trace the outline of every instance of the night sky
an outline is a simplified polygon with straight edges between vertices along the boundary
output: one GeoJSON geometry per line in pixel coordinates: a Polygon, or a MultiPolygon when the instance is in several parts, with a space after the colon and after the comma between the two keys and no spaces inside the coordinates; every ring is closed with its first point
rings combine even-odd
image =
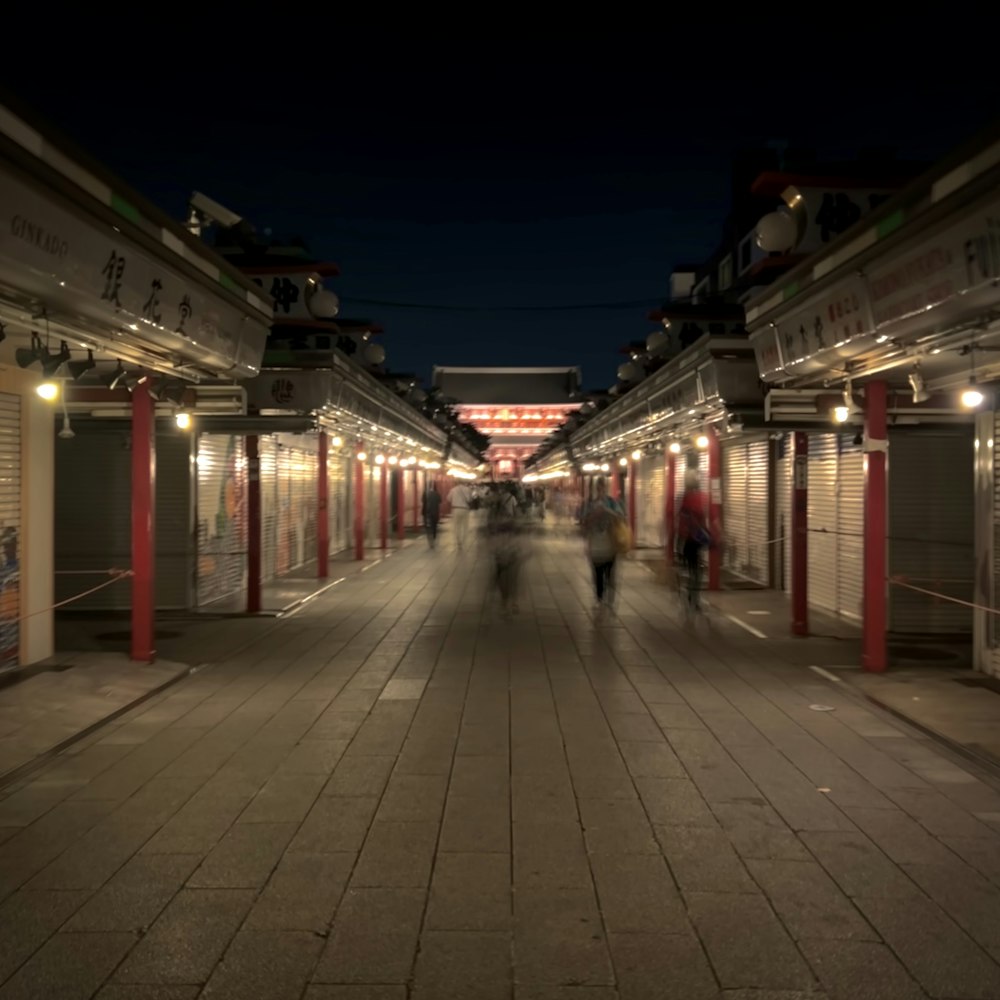
{"type": "Polygon", "coordinates": [[[155,53],[133,36],[105,37],[109,58],[94,58],[97,40],[76,45],[71,24],[39,51],[33,44],[6,48],[0,81],[174,217],[184,218],[189,192],[199,189],[275,235],[300,234],[318,256],[338,262],[343,275],[334,281],[345,315],[381,322],[391,370],[428,376],[432,364],[581,365],[588,388],[611,385],[622,345],[653,330],[645,312],[665,298],[673,264],[701,260],[716,247],[729,200],[731,154],[739,147],[780,139],[810,145],[827,155],[851,156],[863,147],[893,146],[905,157],[933,160],[991,121],[996,93],[988,27],[970,37],[936,26],[853,24],[832,33],[817,14],[804,35],[729,23],[727,35],[681,27],[625,36],[506,41],[495,36],[466,43],[333,30],[303,7],[298,14],[262,19],[255,40],[206,41],[198,34],[156,32],[155,53]],[[295,28],[282,56],[268,56],[269,35],[283,25],[295,28]]]}

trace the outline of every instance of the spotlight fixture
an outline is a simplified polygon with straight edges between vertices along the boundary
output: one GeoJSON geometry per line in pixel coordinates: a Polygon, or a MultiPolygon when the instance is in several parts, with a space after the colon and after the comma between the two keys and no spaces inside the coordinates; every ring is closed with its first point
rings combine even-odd
{"type": "Polygon", "coordinates": [[[834,420],[839,423],[845,423],[849,419],[850,413],[849,408],[845,405],[840,405],[833,408],[833,412],[834,420]]]}
{"type": "Polygon", "coordinates": [[[863,414],[863,410],[855,401],[852,388],[852,383],[849,378],[844,387],[843,394],[843,402],[849,417],[863,414]]]}
{"type": "Polygon", "coordinates": [[[984,400],[984,396],[982,392],[973,386],[963,391],[961,397],[961,401],[963,406],[970,409],[974,409],[981,405],[984,400]]]}
{"type": "Polygon", "coordinates": [[[182,430],[186,430],[190,429],[192,422],[191,413],[182,410],[175,414],[175,422],[177,427],[182,430]]]}
{"type": "Polygon", "coordinates": [[[367,454],[363,451],[359,451],[356,456],[357,460],[360,462],[365,462],[367,459],[367,454]]]}
{"type": "Polygon", "coordinates": [[[679,442],[674,441],[669,444],[669,450],[672,454],[676,455],[681,452],[681,446],[679,442]]]}
{"type": "Polygon", "coordinates": [[[335,448],[340,448],[343,444],[343,439],[339,436],[335,436],[331,439],[330,444],[335,448]]]}
{"type": "Polygon", "coordinates": [[[703,450],[708,448],[709,444],[709,439],[707,435],[703,434],[697,437],[695,442],[698,448],[703,450]]]}
{"type": "Polygon", "coordinates": [[[47,401],[53,401],[59,396],[59,388],[56,382],[50,381],[44,381],[36,386],[36,392],[39,397],[47,401]]]}
{"type": "Polygon", "coordinates": [[[105,374],[101,377],[101,381],[106,385],[108,389],[113,390],[117,387],[127,373],[119,359],[116,368],[111,372],[105,374]]]}
{"type": "Polygon", "coordinates": [[[642,453],[638,450],[633,451],[631,456],[633,461],[638,461],[642,458],[642,453]]]}
{"type": "Polygon", "coordinates": [[[913,393],[913,400],[914,404],[923,403],[930,399],[930,395],[920,371],[918,364],[909,375],[908,380],[913,393]]]}
{"type": "Polygon", "coordinates": [[[86,359],[82,360],[69,360],[67,367],[73,379],[77,380],[86,372],[96,367],[96,362],[95,362],[92,350],[88,350],[86,359]]]}
{"type": "Polygon", "coordinates": [[[31,346],[27,348],[18,348],[15,352],[15,358],[19,367],[26,369],[36,362],[41,361],[44,356],[45,352],[39,336],[36,332],[31,332],[31,346]]]}
{"type": "Polygon", "coordinates": [[[59,369],[71,359],[71,353],[67,342],[61,340],[59,352],[55,354],[50,354],[46,351],[42,361],[42,371],[45,378],[49,379],[55,376],[59,369]]]}

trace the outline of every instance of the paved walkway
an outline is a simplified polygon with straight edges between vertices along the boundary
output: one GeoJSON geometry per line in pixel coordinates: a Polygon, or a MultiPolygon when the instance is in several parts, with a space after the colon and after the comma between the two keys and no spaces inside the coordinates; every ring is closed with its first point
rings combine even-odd
{"type": "Polygon", "coordinates": [[[249,647],[186,679],[80,742],[5,794],[0,812],[0,998],[352,1000],[652,1000],[844,998],[1000,998],[1000,795],[989,779],[820,677],[789,662],[720,615],[685,630],[645,569],[627,567],[617,616],[595,625],[577,547],[550,540],[527,571],[520,615],[506,623],[487,599],[485,569],[473,554],[412,547],[274,623],[249,647]]]}

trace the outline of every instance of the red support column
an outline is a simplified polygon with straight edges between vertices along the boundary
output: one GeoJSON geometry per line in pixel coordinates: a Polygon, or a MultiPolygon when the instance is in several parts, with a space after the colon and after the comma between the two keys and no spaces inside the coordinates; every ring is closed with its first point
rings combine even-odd
{"type": "Polygon", "coordinates": [[[397,533],[397,537],[401,542],[405,537],[405,471],[401,468],[397,468],[395,472],[397,488],[397,514],[396,519],[397,533]]]}
{"type": "Polygon", "coordinates": [[[255,435],[246,435],[244,442],[248,474],[247,513],[247,613],[256,614],[261,611],[261,586],[262,578],[261,543],[261,494],[259,444],[259,437],[255,435]]]}
{"type": "Polygon", "coordinates": [[[131,490],[131,509],[132,608],[131,613],[131,660],[151,663],[155,658],[155,597],[154,588],[155,566],[155,404],[149,393],[147,383],[140,383],[132,392],[131,490]]]}
{"type": "Polygon", "coordinates": [[[675,553],[676,521],[676,457],[673,453],[668,451],[666,456],[665,487],[665,536],[666,560],[668,566],[673,565],[675,553]]]}
{"type": "Polygon", "coordinates": [[[419,518],[421,507],[421,499],[417,469],[413,468],[411,471],[413,488],[412,529],[419,529],[419,518]]]}
{"type": "Polygon", "coordinates": [[[862,664],[866,671],[881,672],[887,668],[887,581],[887,403],[887,384],[881,380],[866,385],[864,465],[865,481],[864,530],[863,633],[862,664]]]}
{"type": "Polygon", "coordinates": [[[380,512],[380,546],[383,550],[387,548],[388,532],[388,468],[383,464],[376,467],[379,474],[380,512]]]}
{"type": "Polygon", "coordinates": [[[804,432],[793,432],[793,474],[791,510],[791,601],[792,620],[791,625],[792,635],[807,636],[809,632],[808,603],[808,435],[804,432]]]}
{"type": "Polygon", "coordinates": [[[715,542],[709,550],[708,559],[708,588],[714,592],[721,588],[721,543],[723,536],[723,515],[721,491],[721,447],[719,438],[714,428],[709,428],[708,434],[709,521],[715,542]]]}
{"type": "MultiPolygon", "coordinates": [[[[356,456],[354,462],[355,484],[354,526],[355,544],[355,560],[363,560],[365,555],[365,461],[356,456]]],[[[363,446],[358,444],[358,455],[364,454],[363,446]]]]}
{"type": "Polygon", "coordinates": [[[633,460],[627,468],[629,501],[628,499],[628,515],[630,529],[634,540],[636,531],[636,511],[637,473],[638,463],[633,460]]]}
{"type": "Polygon", "coordinates": [[[328,578],[330,544],[328,502],[329,491],[328,470],[328,439],[326,431],[320,431],[318,437],[317,520],[317,578],[322,579],[328,578]]]}

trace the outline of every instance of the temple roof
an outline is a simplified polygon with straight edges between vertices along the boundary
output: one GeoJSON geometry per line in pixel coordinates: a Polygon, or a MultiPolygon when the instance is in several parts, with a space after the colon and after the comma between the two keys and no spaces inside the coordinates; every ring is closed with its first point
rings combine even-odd
{"type": "Polygon", "coordinates": [[[465,404],[494,405],[539,405],[578,402],[581,375],[579,367],[539,368],[454,367],[434,366],[433,385],[438,388],[443,396],[465,404]]]}

